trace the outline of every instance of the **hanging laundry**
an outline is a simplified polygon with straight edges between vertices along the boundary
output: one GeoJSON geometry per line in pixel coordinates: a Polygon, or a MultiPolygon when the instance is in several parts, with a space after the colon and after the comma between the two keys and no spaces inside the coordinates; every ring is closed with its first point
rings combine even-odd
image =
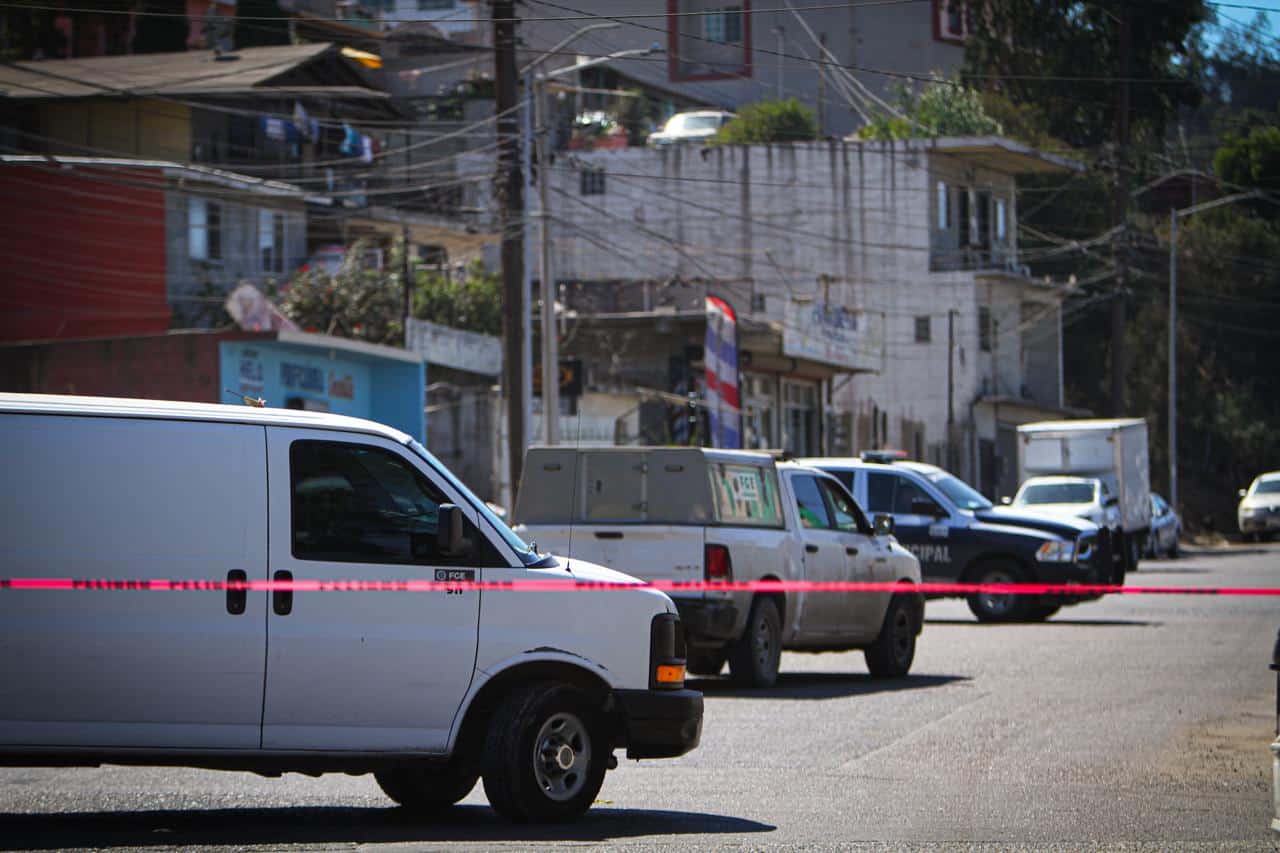
{"type": "Polygon", "coordinates": [[[261,118],[262,127],[264,134],[268,139],[285,140],[287,135],[286,122],[280,118],[265,116],[261,118]]]}
{"type": "Polygon", "coordinates": [[[293,123],[301,136],[309,141],[313,140],[314,136],[311,131],[312,122],[303,105],[299,102],[295,102],[293,113],[293,123]]]}
{"type": "Polygon", "coordinates": [[[340,146],[340,153],[349,156],[361,156],[363,149],[363,138],[349,123],[343,122],[344,139],[340,146]]]}
{"type": "Polygon", "coordinates": [[[366,163],[372,163],[374,159],[376,141],[373,138],[362,134],[361,139],[362,148],[361,159],[366,163]]]}

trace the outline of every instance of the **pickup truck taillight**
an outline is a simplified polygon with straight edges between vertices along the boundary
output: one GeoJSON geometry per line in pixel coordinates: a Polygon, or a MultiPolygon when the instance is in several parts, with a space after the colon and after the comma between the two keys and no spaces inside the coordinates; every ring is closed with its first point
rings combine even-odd
{"type": "Polygon", "coordinates": [[[704,555],[704,579],[709,582],[732,582],[732,565],[730,555],[727,546],[714,544],[706,544],[704,555]]]}

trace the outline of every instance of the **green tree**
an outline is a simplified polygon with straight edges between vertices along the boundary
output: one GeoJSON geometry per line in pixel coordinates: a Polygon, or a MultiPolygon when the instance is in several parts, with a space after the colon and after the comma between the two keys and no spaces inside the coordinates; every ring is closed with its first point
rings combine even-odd
{"type": "Polygon", "coordinates": [[[715,142],[723,144],[748,144],[807,141],[817,137],[817,122],[813,111],[794,98],[764,101],[743,106],[734,117],[722,127],[714,138],[715,142]]]}
{"type": "Polygon", "coordinates": [[[918,94],[908,85],[899,85],[897,91],[897,107],[901,115],[879,115],[859,131],[859,137],[866,139],[890,140],[917,137],[998,135],[1004,133],[1001,124],[989,115],[982,97],[977,91],[959,82],[948,80],[935,74],[918,94]]]}
{"type": "Polygon", "coordinates": [[[1231,183],[1274,191],[1280,189],[1280,127],[1272,125],[1254,128],[1246,135],[1229,133],[1215,154],[1213,161],[1214,172],[1222,179],[1231,183]]]}
{"type": "MultiPolygon", "coordinates": [[[[384,270],[360,269],[364,243],[358,242],[347,250],[339,270],[332,274],[320,269],[300,273],[278,292],[279,308],[304,330],[399,346],[403,340],[403,308],[402,243],[397,243],[384,270]]],[[[412,310],[416,318],[456,328],[496,335],[501,332],[501,288],[498,276],[488,272],[477,262],[462,274],[455,276],[414,264],[412,310]]]]}
{"type": "Polygon", "coordinates": [[[1166,0],[1156,6],[1131,0],[1102,0],[1098,2],[1057,2],[1042,0],[972,0],[973,16],[979,22],[966,44],[965,80],[985,91],[1003,92],[1016,104],[1037,104],[1049,119],[1049,134],[1075,147],[1093,147],[1113,139],[1119,105],[1117,78],[1129,78],[1129,117],[1136,136],[1162,137],[1165,127],[1179,106],[1196,104],[1200,91],[1195,75],[1196,28],[1212,17],[1204,0],[1166,0]],[[1124,19],[1129,28],[1127,69],[1122,61],[1121,37],[1124,19]]]}

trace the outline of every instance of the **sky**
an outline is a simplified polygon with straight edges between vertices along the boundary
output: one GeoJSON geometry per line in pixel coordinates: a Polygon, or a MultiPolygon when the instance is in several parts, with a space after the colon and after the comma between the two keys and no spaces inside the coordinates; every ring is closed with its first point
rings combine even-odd
{"type": "Polygon", "coordinates": [[[1249,2],[1237,3],[1210,3],[1219,18],[1219,25],[1216,29],[1217,33],[1211,32],[1209,38],[1215,41],[1219,39],[1225,31],[1234,30],[1237,34],[1255,29],[1256,17],[1260,11],[1266,10],[1266,25],[1262,32],[1276,42],[1280,42],[1280,3],[1275,0],[1268,2],[1249,2]]]}

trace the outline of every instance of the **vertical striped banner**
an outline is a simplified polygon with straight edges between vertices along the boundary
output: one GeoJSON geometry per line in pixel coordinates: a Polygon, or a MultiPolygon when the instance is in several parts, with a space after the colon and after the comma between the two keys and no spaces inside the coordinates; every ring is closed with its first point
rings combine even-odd
{"type": "Polygon", "coordinates": [[[720,298],[708,296],[705,301],[706,309],[706,332],[704,352],[706,399],[709,415],[711,447],[741,449],[740,405],[736,316],[730,305],[720,298]]]}

